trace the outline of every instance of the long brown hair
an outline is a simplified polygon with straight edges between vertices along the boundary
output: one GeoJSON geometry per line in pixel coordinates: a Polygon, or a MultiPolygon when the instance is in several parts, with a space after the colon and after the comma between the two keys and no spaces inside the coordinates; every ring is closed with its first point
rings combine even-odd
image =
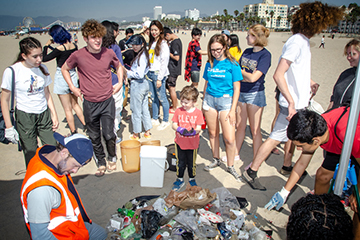
{"type": "Polygon", "coordinates": [[[154,25],[159,29],[160,33],[160,34],[155,47],[155,55],[158,56],[160,55],[161,47],[161,43],[164,39],[164,31],[163,26],[160,21],[156,20],[153,20],[150,25],[149,30],[150,28],[150,38],[149,47],[150,45],[150,48],[155,40],[156,39],[152,36],[151,31],[151,26],[155,26],[154,25]]]}
{"type": "MultiPolygon", "coordinates": [[[[40,41],[32,37],[26,37],[19,42],[19,45],[20,51],[16,60],[14,63],[25,61],[25,60],[22,56],[22,54],[29,55],[32,49],[40,48],[41,49],[42,47],[40,41]]],[[[48,77],[49,73],[45,71],[45,70],[40,64],[39,68],[44,75],[48,77]]]]}
{"type": "Polygon", "coordinates": [[[236,63],[236,59],[230,54],[227,45],[227,43],[224,37],[220,34],[214,34],[210,39],[208,45],[208,60],[211,66],[211,69],[213,66],[214,58],[211,52],[211,44],[215,43],[215,42],[219,43],[225,48],[224,53],[226,58],[230,60],[231,62],[236,63]]]}

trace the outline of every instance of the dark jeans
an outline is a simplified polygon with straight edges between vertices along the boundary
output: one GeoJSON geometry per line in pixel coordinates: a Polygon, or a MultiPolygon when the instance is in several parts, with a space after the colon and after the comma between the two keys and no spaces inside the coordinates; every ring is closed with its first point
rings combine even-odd
{"type": "Polygon", "coordinates": [[[176,153],[177,162],[176,165],[176,173],[178,178],[183,178],[186,166],[188,170],[188,174],[189,178],[195,178],[196,174],[196,161],[198,149],[190,150],[182,150],[179,145],[178,146],[175,142],[176,149],[175,147],[176,153]]]}
{"type": "Polygon", "coordinates": [[[83,105],[83,109],[85,121],[87,128],[88,135],[92,142],[94,151],[94,157],[96,162],[98,166],[106,166],[105,153],[101,141],[101,130],[104,138],[109,158],[116,156],[116,137],[114,131],[115,107],[115,103],[113,97],[110,98],[102,102],[91,102],[84,99],[83,105]]]}
{"type": "Polygon", "coordinates": [[[19,134],[20,143],[22,148],[25,160],[27,166],[32,158],[35,156],[38,146],[38,142],[37,137],[39,137],[41,141],[42,145],[48,144],[51,145],[56,146],[56,141],[53,136],[52,124],[51,114],[49,109],[47,109],[43,112],[39,114],[29,113],[24,112],[20,110],[16,109],[15,112],[16,124],[17,130],[19,134]]]}

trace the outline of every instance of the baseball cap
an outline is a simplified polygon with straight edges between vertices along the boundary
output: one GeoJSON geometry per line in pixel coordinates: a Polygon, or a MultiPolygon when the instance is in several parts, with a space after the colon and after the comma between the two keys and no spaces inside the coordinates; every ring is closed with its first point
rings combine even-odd
{"type": "Polygon", "coordinates": [[[93,155],[93,147],[91,142],[90,139],[85,136],[81,134],[74,134],[68,137],[65,137],[60,134],[56,132],[55,131],[53,135],[56,141],[57,141],[66,148],[67,148],[70,154],[74,157],[76,161],[82,165],[85,165],[89,159],[91,159],[93,155]]]}
{"type": "Polygon", "coordinates": [[[139,34],[134,34],[136,35],[132,35],[126,42],[126,45],[140,45],[144,43],[144,41],[143,37],[139,34]]]}
{"type": "Polygon", "coordinates": [[[229,30],[224,30],[220,33],[223,34],[224,34],[228,36],[229,38],[230,34],[229,30]]]}

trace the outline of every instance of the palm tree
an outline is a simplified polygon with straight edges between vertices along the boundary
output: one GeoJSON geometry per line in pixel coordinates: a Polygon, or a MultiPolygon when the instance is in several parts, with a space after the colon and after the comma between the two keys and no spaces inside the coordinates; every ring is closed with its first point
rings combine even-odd
{"type": "Polygon", "coordinates": [[[280,22],[282,18],[280,15],[277,17],[278,24],[277,24],[280,28],[280,22]]]}
{"type": "Polygon", "coordinates": [[[238,20],[239,11],[238,10],[234,10],[234,13],[235,17],[234,18],[237,23],[237,29],[238,31],[239,23],[239,18],[238,20]]]}
{"type": "Polygon", "coordinates": [[[245,17],[245,14],[244,13],[240,13],[239,17],[239,21],[240,20],[242,24],[240,25],[243,25],[243,21],[245,17]]]}
{"type": "Polygon", "coordinates": [[[272,28],[272,20],[273,18],[275,13],[273,12],[275,11],[270,11],[271,23],[271,27],[269,28],[272,28]]]}
{"type": "Polygon", "coordinates": [[[292,20],[292,15],[290,14],[288,15],[287,16],[288,28],[290,28],[290,23],[292,20]]]}

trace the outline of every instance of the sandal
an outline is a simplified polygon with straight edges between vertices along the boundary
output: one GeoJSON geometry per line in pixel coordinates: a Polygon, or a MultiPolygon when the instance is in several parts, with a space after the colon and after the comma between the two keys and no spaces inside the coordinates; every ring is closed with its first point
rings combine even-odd
{"type": "Polygon", "coordinates": [[[100,166],[97,170],[95,174],[95,176],[100,177],[101,177],[105,174],[106,168],[106,166],[100,166]]]}
{"type": "Polygon", "coordinates": [[[151,133],[148,134],[144,133],[144,138],[149,139],[151,139],[151,133]]]}
{"type": "Polygon", "coordinates": [[[116,162],[108,162],[107,171],[110,172],[115,171],[117,169],[116,162]]]}

